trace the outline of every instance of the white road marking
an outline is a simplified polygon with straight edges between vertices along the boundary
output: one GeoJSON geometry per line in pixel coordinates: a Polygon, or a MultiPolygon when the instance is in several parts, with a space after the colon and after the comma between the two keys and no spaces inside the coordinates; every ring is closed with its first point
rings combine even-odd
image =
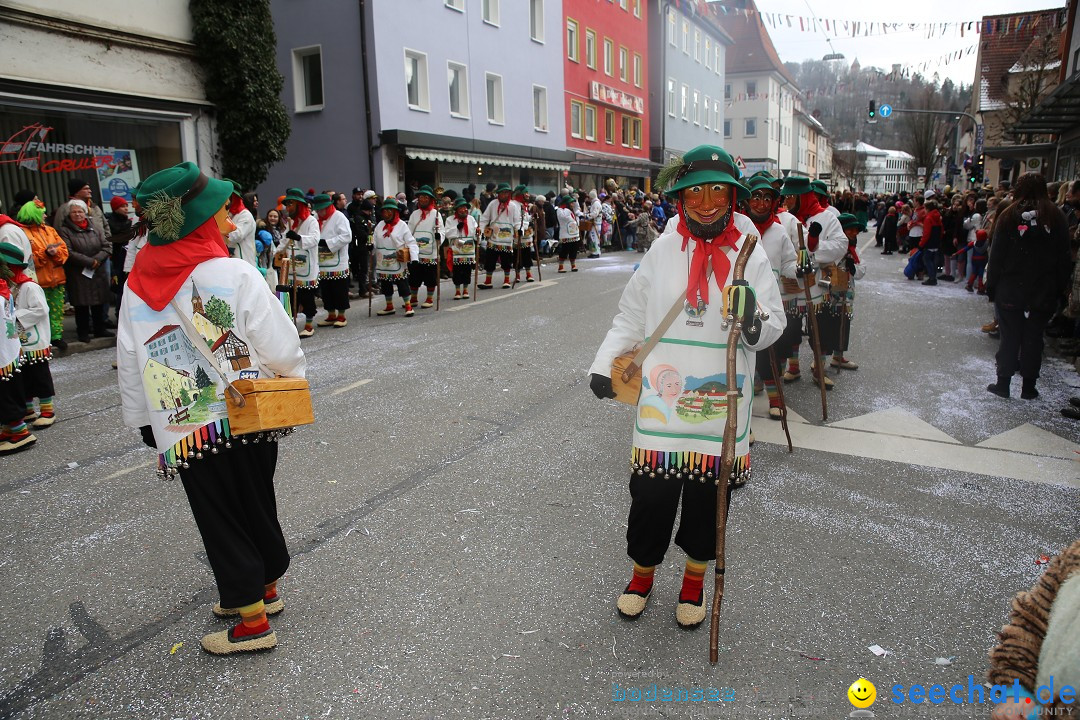
{"type": "Polygon", "coordinates": [[[1005,450],[1068,459],[1080,459],[1077,455],[1080,447],[1059,436],[1030,424],[1026,423],[1015,428],[977,443],[977,447],[1005,450]]]}
{"type": "Polygon", "coordinates": [[[554,280],[537,282],[520,289],[516,288],[512,291],[503,290],[501,294],[498,293],[499,288],[493,288],[491,292],[496,293],[482,300],[470,300],[460,301],[462,304],[445,309],[446,312],[452,312],[459,311],[491,302],[501,300],[518,296],[525,293],[554,286],[559,282],[554,280]]]}
{"type": "Polygon", "coordinates": [[[140,464],[115,472],[101,479],[104,481],[109,481],[126,475],[141,469],[151,467],[156,465],[156,461],[150,461],[145,463],[140,464]]]}
{"type": "Polygon", "coordinates": [[[897,408],[892,408],[828,424],[832,427],[859,430],[889,435],[948,443],[961,444],[957,440],[911,413],[897,408]]]}
{"type": "Polygon", "coordinates": [[[330,393],[331,397],[347,392],[367,384],[373,381],[373,379],[363,379],[337,389],[330,393]]]}

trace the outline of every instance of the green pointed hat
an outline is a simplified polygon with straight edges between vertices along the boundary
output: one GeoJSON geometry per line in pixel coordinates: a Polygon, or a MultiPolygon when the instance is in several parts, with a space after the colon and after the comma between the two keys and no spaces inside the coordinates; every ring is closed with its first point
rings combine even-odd
{"type": "Polygon", "coordinates": [[[506,191],[511,191],[511,188],[509,184],[504,182],[499,184],[496,189],[496,194],[506,191]]]}
{"type": "Polygon", "coordinates": [[[838,218],[843,229],[846,229],[850,227],[855,227],[862,231],[865,227],[858,217],[849,213],[843,213],[838,216],[838,218]]]}
{"type": "Polygon", "coordinates": [[[530,192],[527,186],[523,184],[518,184],[512,191],[512,196],[526,195],[530,192]]]}
{"type": "Polygon", "coordinates": [[[709,183],[729,184],[735,188],[739,200],[749,199],[749,192],[739,181],[740,172],[728,152],[717,146],[701,145],[689,151],[681,158],[676,158],[663,169],[658,176],[657,185],[670,195],[686,188],[709,183]]]}
{"type": "Polygon", "coordinates": [[[291,201],[295,201],[309,206],[310,204],[302,190],[299,188],[288,188],[284,197],[283,202],[284,203],[291,201]]]}
{"type": "Polygon", "coordinates": [[[558,198],[557,204],[562,207],[563,205],[568,206],[572,205],[574,201],[569,195],[564,195],[558,198]]]}
{"type": "Polygon", "coordinates": [[[139,187],[136,199],[143,210],[143,218],[149,227],[148,244],[157,246],[169,244],[186,236],[215,215],[225,204],[234,190],[231,183],[204,175],[194,163],[184,162],[153,174],[144,180],[139,187]]]}
{"type": "Polygon", "coordinates": [[[459,207],[470,207],[470,202],[463,197],[459,197],[454,203],[453,207],[455,210],[459,207]]]}
{"type": "Polygon", "coordinates": [[[801,195],[813,191],[809,177],[790,175],[784,180],[781,192],[781,196],[801,195]]]}
{"type": "Polygon", "coordinates": [[[816,179],[810,182],[811,187],[816,194],[821,195],[828,195],[829,191],[827,186],[824,181],[816,179]]]}
{"type": "Polygon", "coordinates": [[[0,245],[0,261],[10,266],[21,267],[26,267],[27,261],[22,249],[12,243],[2,242],[0,245]]]}
{"type": "Polygon", "coordinates": [[[381,210],[386,209],[391,209],[397,212],[400,212],[400,208],[396,197],[392,196],[387,196],[384,200],[380,207],[381,210]]]}
{"type": "Polygon", "coordinates": [[[228,178],[223,178],[223,181],[231,184],[233,189],[232,194],[238,195],[242,195],[242,188],[240,184],[236,181],[228,178]]]}
{"type": "Polygon", "coordinates": [[[435,195],[432,189],[429,185],[423,185],[414,193],[418,196],[422,195],[426,195],[434,199],[435,195]]]}
{"type": "Polygon", "coordinates": [[[316,195],[313,197],[311,206],[313,210],[321,210],[327,208],[333,203],[330,195],[324,193],[316,195]]]}
{"type": "Polygon", "coordinates": [[[779,193],[778,189],[773,186],[774,179],[770,176],[766,175],[759,175],[751,178],[748,184],[750,193],[762,189],[767,190],[777,194],[779,193]]]}

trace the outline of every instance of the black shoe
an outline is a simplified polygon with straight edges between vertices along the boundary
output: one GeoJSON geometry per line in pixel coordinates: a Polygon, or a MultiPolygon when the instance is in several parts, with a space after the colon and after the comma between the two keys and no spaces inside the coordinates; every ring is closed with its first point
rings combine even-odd
{"type": "Polygon", "coordinates": [[[931,280],[927,279],[929,280],[924,280],[921,284],[925,286],[934,286],[938,285],[936,280],[931,280]]]}
{"type": "Polygon", "coordinates": [[[105,322],[105,327],[109,329],[116,329],[117,327],[117,323],[111,319],[107,319],[105,322]]]}
{"type": "Polygon", "coordinates": [[[947,281],[951,282],[955,279],[953,275],[948,274],[938,275],[938,279],[942,281],[947,281]]]}
{"type": "Polygon", "coordinates": [[[1069,406],[1061,409],[1060,412],[1065,417],[1077,420],[1080,420],[1080,407],[1069,406]]]}
{"type": "Polygon", "coordinates": [[[1000,397],[1008,399],[1010,396],[1010,389],[1008,384],[994,383],[987,386],[988,391],[1000,397]]]}
{"type": "Polygon", "coordinates": [[[115,334],[105,329],[94,332],[94,338],[108,338],[115,337],[115,334]]]}
{"type": "Polygon", "coordinates": [[[66,351],[68,346],[67,342],[62,339],[55,339],[51,343],[53,347],[57,348],[60,352],[66,351]]]}
{"type": "Polygon", "coordinates": [[[1032,400],[1039,397],[1039,393],[1035,386],[1035,381],[1024,381],[1020,397],[1027,400],[1032,400]]]}
{"type": "Polygon", "coordinates": [[[1080,397],[1070,397],[1069,402],[1074,408],[1080,409],[1080,397]]]}

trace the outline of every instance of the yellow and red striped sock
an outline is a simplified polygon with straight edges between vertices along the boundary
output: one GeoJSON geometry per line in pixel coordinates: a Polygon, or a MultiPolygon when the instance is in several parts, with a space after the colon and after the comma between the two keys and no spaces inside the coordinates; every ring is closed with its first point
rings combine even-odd
{"type": "Polygon", "coordinates": [[[649,593],[653,584],[655,566],[641,566],[635,562],[633,565],[633,574],[632,579],[626,591],[645,595],[649,593]]]}
{"type": "Polygon", "coordinates": [[[265,585],[264,602],[271,602],[277,599],[277,580],[265,585]]]}
{"type": "Polygon", "coordinates": [[[800,374],[800,365],[799,358],[797,355],[792,357],[788,361],[788,371],[792,374],[800,374]]]}
{"type": "Polygon", "coordinates": [[[768,398],[769,407],[780,407],[780,403],[779,394],[777,388],[776,379],[764,381],[765,390],[768,398]]]}
{"type": "Polygon", "coordinates": [[[263,599],[238,609],[242,622],[233,628],[233,636],[237,638],[264,633],[270,629],[265,609],[265,604],[263,599]]]}
{"type": "Polygon", "coordinates": [[[52,397],[48,398],[39,398],[39,401],[41,416],[46,418],[54,416],[54,409],[52,397]]]}
{"type": "Polygon", "coordinates": [[[708,561],[700,561],[688,558],[686,562],[683,580],[679,598],[680,602],[687,602],[698,603],[703,596],[703,579],[708,566],[708,561]]]}

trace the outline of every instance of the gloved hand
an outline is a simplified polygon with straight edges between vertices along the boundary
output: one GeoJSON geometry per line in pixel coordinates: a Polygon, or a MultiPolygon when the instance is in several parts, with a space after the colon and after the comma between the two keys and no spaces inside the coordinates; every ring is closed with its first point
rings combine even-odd
{"type": "Polygon", "coordinates": [[[756,295],[746,280],[736,280],[724,288],[723,299],[723,312],[725,316],[733,315],[737,321],[742,323],[744,328],[749,328],[754,322],[756,318],[756,295]]]}
{"type": "Polygon", "coordinates": [[[844,258],[844,267],[849,275],[854,276],[856,271],[856,264],[853,258],[849,255],[844,258]]]}
{"type": "Polygon", "coordinates": [[[301,241],[301,236],[293,230],[288,230],[285,234],[286,238],[296,241],[301,241]]]}
{"type": "Polygon", "coordinates": [[[151,425],[146,425],[139,428],[144,444],[153,449],[157,449],[155,437],[151,425]]]}
{"type": "Polygon", "coordinates": [[[808,234],[810,238],[819,238],[823,228],[822,228],[821,224],[815,221],[810,224],[808,230],[808,234]]]}
{"type": "Polygon", "coordinates": [[[805,249],[797,250],[796,271],[796,275],[799,279],[813,272],[814,268],[813,260],[809,251],[805,249]]]}
{"type": "Polygon", "coordinates": [[[596,397],[600,399],[605,399],[614,398],[615,394],[612,387],[612,382],[610,378],[596,373],[592,373],[590,383],[590,388],[596,397]]]}

